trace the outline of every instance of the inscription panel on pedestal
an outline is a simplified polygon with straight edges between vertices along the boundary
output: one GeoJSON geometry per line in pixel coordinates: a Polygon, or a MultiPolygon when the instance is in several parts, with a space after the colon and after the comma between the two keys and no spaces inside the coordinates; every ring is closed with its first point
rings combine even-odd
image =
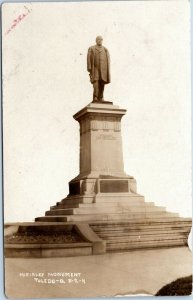
{"type": "Polygon", "coordinates": [[[120,125],[121,119],[118,117],[111,117],[95,116],[91,116],[87,119],[82,119],[80,122],[80,131],[81,135],[88,131],[92,130],[95,131],[99,130],[108,131],[121,131],[121,123],[120,125]]]}
{"type": "Polygon", "coordinates": [[[128,180],[100,180],[100,192],[103,193],[122,193],[129,192],[128,180]]]}
{"type": "Polygon", "coordinates": [[[95,138],[98,140],[116,140],[116,137],[112,134],[100,134],[95,138]]]}

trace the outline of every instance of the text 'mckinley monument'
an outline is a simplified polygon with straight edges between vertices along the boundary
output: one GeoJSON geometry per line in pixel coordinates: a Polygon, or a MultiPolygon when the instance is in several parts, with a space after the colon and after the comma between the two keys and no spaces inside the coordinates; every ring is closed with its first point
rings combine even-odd
{"type": "Polygon", "coordinates": [[[45,216],[37,217],[34,222],[25,224],[20,223],[13,239],[9,237],[5,244],[5,254],[9,257],[44,257],[69,256],[99,254],[116,251],[124,251],[165,247],[173,247],[186,246],[188,237],[191,227],[191,218],[181,218],[177,213],[167,212],[165,208],[157,206],[152,202],[145,202],[144,196],[138,194],[135,178],[126,174],[124,168],[121,127],[121,121],[127,110],[122,108],[112,102],[104,100],[104,86],[110,82],[110,58],[109,51],[102,44],[103,38],[99,35],[96,39],[96,45],[89,47],[87,57],[87,68],[93,88],[93,100],[72,117],[79,123],[80,131],[80,163],[79,174],[69,182],[69,194],[63,199],[46,211],[45,216]],[[29,246],[28,236],[31,244],[36,246],[29,246]],[[25,232],[25,240],[23,237],[25,232]]]}

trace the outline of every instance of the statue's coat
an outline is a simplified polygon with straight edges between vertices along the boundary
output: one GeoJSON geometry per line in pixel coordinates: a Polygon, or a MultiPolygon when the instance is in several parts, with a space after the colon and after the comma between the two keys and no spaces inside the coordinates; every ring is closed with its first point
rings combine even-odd
{"type": "Polygon", "coordinates": [[[87,69],[91,76],[91,83],[95,82],[95,81],[100,79],[104,81],[105,85],[106,84],[110,83],[110,56],[108,50],[108,49],[103,46],[102,46],[101,50],[95,45],[96,46],[92,46],[88,49],[87,60],[87,69]],[[100,55],[101,60],[99,64],[99,54],[102,50],[103,51],[100,55]]]}

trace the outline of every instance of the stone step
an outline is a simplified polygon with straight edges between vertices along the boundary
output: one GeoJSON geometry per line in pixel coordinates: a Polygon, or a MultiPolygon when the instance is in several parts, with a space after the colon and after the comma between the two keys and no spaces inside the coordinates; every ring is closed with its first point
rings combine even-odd
{"type": "Polygon", "coordinates": [[[74,196],[68,196],[60,201],[61,202],[56,202],[59,203],[66,204],[67,201],[69,204],[86,203],[94,203],[92,202],[98,203],[109,202],[111,203],[116,202],[120,203],[129,202],[129,203],[136,202],[144,202],[144,196],[138,194],[132,193],[99,193],[95,196],[80,195],[74,196]]]}
{"type": "Polygon", "coordinates": [[[175,220],[179,219],[178,214],[170,213],[164,213],[164,216],[159,214],[156,215],[156,213],[150,214],[149,215],[145,214],[134,214],[131,213],[127,214],[89,214],[91,215],[84,214],[80,215],[60,216],[62,215],[56,216],[57,215],[51,216],[39,217],[35,219],[36,221],[55,222],[77,221],[88,221],[86,222],[103,221],[124,220],[126,221],[130,220],[143,222],[148,220],[165,219],[167,218],[175,220]]]}
{"type": "Polygon", "coordinates": [[[104,207],[99,207],[95,206],[95,207],[74,208],[68,208],[62,209],[64,208],[50,209],[52,210],[46,212],[46,215],[65,215],[84,214],[88,214],[109,213],[133,213],[137,212],[135,213],[159,212],[165,212],[165,208],[163,207],[151,207],[146,206],[142,207],[104,207]]]}
{"type": "Polygon", "coordinates": [[[144,197],[140,196],[141,197],[133,196],[135,197],[131,196],[127,195],[128,196],[123,196],[119,195],[118,197],[108,196],[93,196],[92,198],[90,197],[79,196],[67,197],[59,202],[56,203],[60,203],[63,204],[70,203],[68,204],[82,203],[86,204],[99,203],[122,203],[120,202],[126,203],[124,202],[133,203],[143,203],[145,202],[144,197]]]}
{"type": "Polygon", "coordinates": [[[174,240],[149,241],[145,241],[139,242],[141,241],[135,242],[137,241],[130,243],[132,242],[122,243],[115,243],[107,244],[107,251],[118,251],[131,250],[143,248],[144,249],[166,247],[186,246],[187,244],[187,243],[185,239],[172,239],[174,240]]]}
{"type": "Polygon", "coordinates": [[[35,218],[35,222],[66,222],[68,221],[68,217],[66,216],[61,216],[63,217],[59,216],[45,216],[43,217],[37,217],[35,218]]]}
{"type": "Polygon", "coordinates": [[[126,232],[122,231],[100,232],[98,232],[94,230],[95,233],[102,238],[106,238],[121,237],[136,236],[140,236],[140,235],[144,236],[163,235],[178,234],[182,234],[187,233],[189,228],[184,229],[184,228],[180,229],[175,229],[177,230],[172,229],[168,229],[162,230],[164,229],[158,230],[147,230],[149,229],[143,230],[135,230],[126,232]]]}
{"type": "Polygon", "coordinates": [[[108,202],[90,203],[73,203],[69,204],[67,200],[65,204],[65,201],[64,203],[58,202],[57,205],[52,206],[49,208],[53,209],[78,208],[89,208],[94,207],[92,208],[99,207],[141,207],[145,206],[150,207],[156,207],[153,202],[144,202],[140,201],[139,203],[138,201],[119,203],[121,202],[108,202]]]}
{"type": "Polygon", "coordinates": [[[138,226],[140,228],[141,225],[143,229],[144,226],[170,226],[191,226],[192,224],[192,220],[191,218],[181,217],[172,218],[170,217],[171,218],[155,219],[151,220],[149,219],[144,221],[142,220],[117,220],[101,221],[97,221],[89,222],[90,226],[92,226],[94,228],[98,228],[98,229],[102,228],[109,229],[107,228],[113,229],[118,227],[119,226],[121,228],[125,227],[126,228],[130,228],[138,226]]]}
{"type": "Polygon", "coordinates": [[[101,193],[94,196],[79,195],[75,196],[68,196],[60,201],[61,202],[57,202],[57,204],[61,203],[62,204],[67,204],[65,203],[72,204],[83,203],[87,204],[95,202],[96,203],[105,203],[103,202],[111,203],[115,202],[116,203],[128,202],[131,203],[138,203],[138,202],[142,203],[145,201],[143,196],[137,194],[131,193],[125,193],[127,194],[121,193],[116,194],[114,193],[107,193],[103,194],[101,193]]]}
{"type": "Polygon", "coordinates": [[[112,206],[111,203],[107,203],[105,206],[105,203],[93,203],[91,204],[74,204],[72,205],[64,204],[52,206],[50,208],[51,210],[66,209],[82,209],[87,210],[91,209],[97,211],[97,210],[101,210],[101,212],[108,211],[106,212],[113,211],[132,211],[142,211],[140,210],[149,211],[166,211],[166,208],[162,206],[157,206],[147,203],[149,204],[144,203],[136,205],[112,203],[114,204],[112,206]]]}
{"type": "Polygon", "coordinates": [[[58,209],[73,208],[78,208],[83,204],[76,203],[78,204],[65,204],[57,203],[59,204],[50,207],[50,210],[58,209]]]}
{"type": "Polygon", "coordinates": [[[144,231],[149,230],[152,232],[159,230],[177,230],[177,231],[182,229],[187,230],[187,228],[191,228],[191,224],[182,222],[176,223],[178,224],[173,224],[173,222],[167,223],[161,223],[155,222],[152,224],[148,224],[144,223],[140,224],[130,224],[126,226],[115,225],[110,227],[106,226],[100,226],[94,225],[96,226],[91,225],[92,229],[97,233],[104,233],[108,234],[118,232],[125,232],[125,233],[134,231],[144,231]]]}
{"type": "Polygon", "coordinates": [[[144,202],[144,197],[136,194],[137,195],[132,194],[128,194],[124,195],[120,193],[119,195],[110,194],[100,195],[102,194],[97,194],[95,198],[95,203],[101,203],[107,202],[111,203],[115,202],[122,203],[129,202],[127,203],[134,202],[144,202]]]}
{"type": "Polygon", "coordinates": [[[157,217],[174,216],[178,216],[178,214],[171,213],[163,211],[146,211],[134,212],[130,211],[126,212],[123,210],[118,211],[116,210],[109,209],[109,211],[100,210],[96,209],[97,210],[89,209],[60,209],[58,210],[54,210],[48,211],[46,212],[46,216],[74,216],[78,217],[78,215],[80,220],[81,220],[81,216],[90,218],[93,216],[93,220],[94,219],[96,215],[103,217],[108,217],[109,219],[112,215],[112,218],[118,216],[119,218],[124,217],[134,218],[143,217],[147,218],[153,216],[157,217]]]}
{"type": "Polygon", "coordinates": [[[99,236],[100,238],[105,240],[108,243],[120,243],[138,241],[154,241],[165,240],[182,239],[186,239],[187,233],[186,231],[184,234],[176,233],[164,234],[164,233],[157,235],[154,234],[150,235],[143,235],[145,234],[122,236],[123,235],[118,236],[114,236],[104,237],[100,235],[99,236]]]}

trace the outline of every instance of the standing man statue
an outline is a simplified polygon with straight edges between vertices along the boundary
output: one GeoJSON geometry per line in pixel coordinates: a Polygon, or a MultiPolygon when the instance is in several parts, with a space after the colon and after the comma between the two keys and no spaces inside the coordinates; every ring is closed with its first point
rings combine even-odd
{"type": "Polygon", "coordinates": [[[88,49],[87,60],[87,69],[89,73],[90,77],[90,80],[93,85],[93,102],[99,102],[104,101],[103,95],[104,89],[104,85],[110,83],[110,58],[108,50],[103,46],[102,45],[103,39],[101,36],[97,36],[96,39],[96,45],[92,46],[88,49]]]}

